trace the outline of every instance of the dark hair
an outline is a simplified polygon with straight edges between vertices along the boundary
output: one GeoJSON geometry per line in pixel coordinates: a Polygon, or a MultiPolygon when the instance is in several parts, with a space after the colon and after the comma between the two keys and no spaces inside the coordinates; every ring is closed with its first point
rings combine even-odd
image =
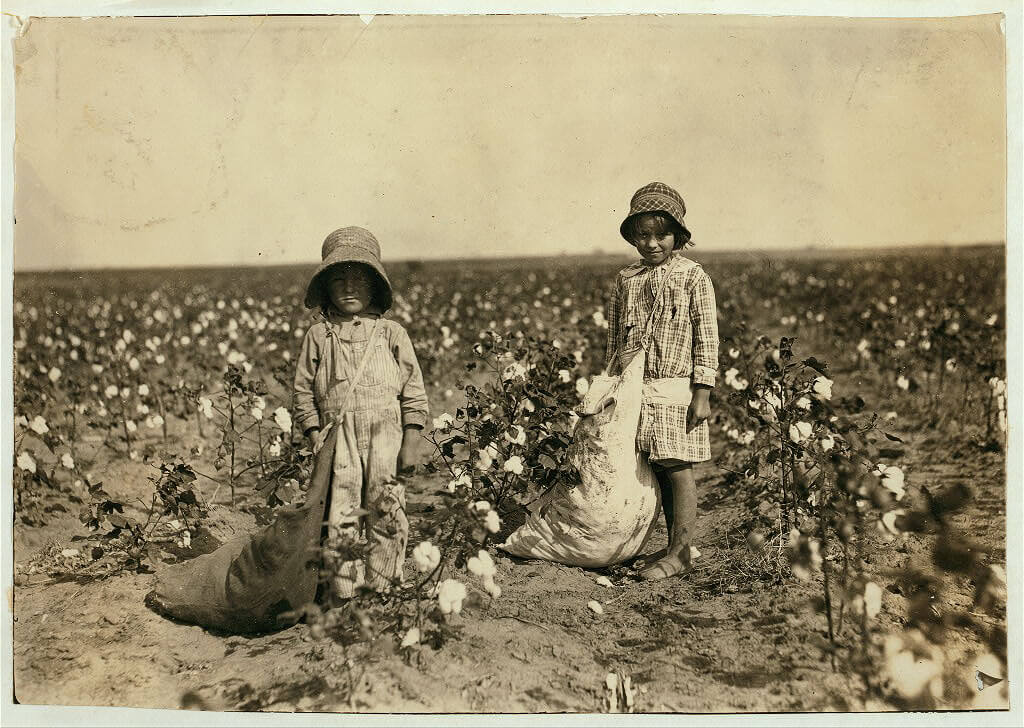
{"type": "Polygon", "coordinates": [[[689,231],[677,222],[673,216],[661,211],[654,211],[636,214],[627,219],[624,228],[627,239],[634,244],[639,234],[640,221],[646,217],[652,218],[654,223],[654,231],[659,237],[671,232],[675,240],[674,250],[678,250],[693,245],[689,231]]]}
{"type": "Polygon", "coordinates": [[[333,307],[324,281],[328,273],[337,267],[346,266],[358,267],[369,273],[372,284],[371,298],[369,306],[384,312],[387,285],[376,270],[372,266],[356,261],[347,261],[332,265],[325,269],[317,276],[316,283],[320,303],[319,308],[325,313],[333,307]]]}

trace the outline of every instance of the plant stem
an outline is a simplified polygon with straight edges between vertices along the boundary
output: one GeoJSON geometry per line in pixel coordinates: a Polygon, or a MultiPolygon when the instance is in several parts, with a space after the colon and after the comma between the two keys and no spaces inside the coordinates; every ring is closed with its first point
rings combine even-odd
{"type": "Polygon", "coordinates": [[[127,404],[121,394],[124,388],[124,380],[120,363],[114,367],[115,376],[117,380],[118,391],[118,395],[120,403],[120,409],[121,421],[124,433],[126,444],[126,452],[130,457],[131,447],[131,437],[127,427],[127,421],[126,410],[127,404]]]}
{"type": "Polygon", "coordinates": [[[785,437],[780,426],[779,434],[780,438],[779,472],[779,479],[781,492],[780,515],[784,524],[788,524],[789,522],[786,474],[786,450],[785,437]]]}
{"type": "MultiPolygon", "coordinates": [[[[796,523],[799,508],[798,501],[798,495],[796,487],[790,487],[790,493],[792,501],[794,523],[796,523]]],[[[795,486],[795,474],[796,472],[795,453],[790,449],[790,464],[791,486],[795,486]]]]}
{"type": "Polygon", "coordinates": [[[77,462],[76,441],[77,428],[76,413],[76,409],[77,403],[73,403],[70,412],[70,419],[71,421],[68,442],[72,458],[77,462]]]}
{"type": "Polygon", "coordinates": [[[987,443],[991,435],[991,420],[992,404],[994,396],[994,390],[990,385],[985,410],[985,439],[987,443]]]}
{"type": "Polygon", "coordinates": [[[126,444],[126,451],[130,457],[131,447],[131,438],[127,426],[127,421],[125,411],[124,404],[122,401],[121,412],[121,421],[124,433],[126,444]]]}
{"type": "MultiPolygon", "coordinates": [[[[842,587],[845,588],[848,581],[849,561],[849,550],[847,542],[843,540],[843,557],[842,580],[842,587]]],[[[846,601],[845,597],[840,603],[836,633],[841,635],[843,627],[846,601]]]]}
{"type": "MultiPolygon", "coordinates": [[[[237,474],[237,478],[239,478],[246,473],[251,470],[260,467],[260,463],[256,463],[240,470],[237,474]]],[[[268,465],[271,464],[285,461],[285,457],[281,457],[266,461],[268,465]]]]}
{"type": "Polygon", "coordinates": [[[212,477],[197,470],[195,468],[191,468],[194,473],[208,479],[209,480],[222,485],[223,481],[217,478],[212,477]]]}
{"type": "Polygon", "coordinates": [[[165,444],[168,438],[167,425],[167,415],[162,397],[158,387],[153,387],[153,391],[155,392],[158,406],[162,422],[162,437],[165,444]]]}
{"type": "Polygon", "coordinates": [[[836,646],[835,634],[833,624],[829,566],[827,557],[828,551],[827,530],[824,516],[819,510],[819,533],[822,564],[824,599],[828,628],[829,640],[832,648],[830,656],[831,665],[834,673],[836,670],[835,652],[836,646]]]}
{"type": "Polygon", "coordinates": [[[263,445],[261,421],[257,420],[257,434],[259,453],[259,465],[262,477],[266,479],[266,469],[264,459],[264,449],[263,445]]]}
{"type": "MultiPolygon", "coordinates": [[[[231,506],[235,507],[235,442],[233,438],[231,442],[229,480],[231,496],[231,506]]],[[[234,404],[232,396],[228,393],[229,425],[232,435],[236,435],[234,427],[234,404]]]]}

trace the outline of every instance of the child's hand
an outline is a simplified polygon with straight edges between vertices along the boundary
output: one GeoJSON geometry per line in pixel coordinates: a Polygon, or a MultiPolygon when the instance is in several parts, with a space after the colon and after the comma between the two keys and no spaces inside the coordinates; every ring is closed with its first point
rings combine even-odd
{"type": "Polygon", "coordinates": [[[415,443],[419,430],[413,427],[408,427],[403,430],[403,437],[401,446],[399,451],[397,465],[397,470],[399,474],[412,470],[415,466],[416,456],[415,443]]]}
{"type": "Polygon", "coordinates": [[[703,387],[694,387],[692,401],[687,409],[686,418],[686,433],[688,434],[703,422],[707,420],[710,415],[709,388],[703,387]]]}
{"type": "Polygon", "coordinates": [[[318,453],[322,446],[325,438],[324,431],[319,428],[311,428],[306,434],[311,449],[314,454],[318,453]]]}

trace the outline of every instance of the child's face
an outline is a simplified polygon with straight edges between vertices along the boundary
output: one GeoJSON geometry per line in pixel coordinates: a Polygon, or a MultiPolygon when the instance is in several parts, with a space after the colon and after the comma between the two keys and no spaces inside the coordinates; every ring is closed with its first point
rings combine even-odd
{"type": "Polygon", "coordinates": [[[344,264],[335,267],[327,272],[324,283],[331,304],[339,311],[345,314],[357,314],[363,312],[371,304],[374,282],[371,272],[364,266],[356,264],[344,264]]]}
{"type": "Polygon", "coordinates": [[[675,237],[673,231],[669,229],[653,214],[643,214],[638,216],[633,237],[632,243],[644,259],[653,264],[658,264],[665,261],[671,254],[675,246],[675,237]]]}

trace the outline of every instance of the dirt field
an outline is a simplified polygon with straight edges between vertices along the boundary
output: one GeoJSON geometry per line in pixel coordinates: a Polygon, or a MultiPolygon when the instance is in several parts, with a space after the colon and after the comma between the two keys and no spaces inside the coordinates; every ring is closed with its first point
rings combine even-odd
{"type": "MultiPolygon", "coordinates": [[[[437,652],[425,647],[419,667],[404,664],[390,644],[355,650],[356,659],[368,665],[355,701],[356,710],[380,712],[588,712],[606,709],[606,676],[612,671],[633,679],[636,712],[733,712],[887,710],[894,706],[862,701],[856,677],[832,673],[819,648],[825,638],[825,618],[809,609],[813,587],[790,582],[781,587],[742,578],[739,566],[753,559],[740,534],[732,531],[742,509],[709,467],[701,469],[697,568],[689,577],[654,583],[636,582],[625,567],[594,571],[496,556],[503,596],[493,603],[478,591],[457,621],[464,633],[437,652]],[[603,603],[602,616],[587,608],[590,599],[603,603]],[[601,573],[612,579],[611,589],[594,583],[601,573]]],[[[260,637],[225,636],[166,620],[145,607],[142,600],[155,581],[151,574],[129,574],[90,584],[66,583],[18,586],[14,602],[15,690],[21,703],[283,711],[347,711],[348,703],[335,697],[345,679],[342,654],[316,649],[304,625],[260,637]]],[[[990,546],[1004,542],[1003,458],[986,452],[950,453],[945,443],[902,432],[909,442],[908,482],[938,486],[968,480],[977,491],[973,506],[959,517],[979,541],[990,546]]],[[[879,620],[887,626],[899,621],[906,608],[891,575],[909,561],[927,559],[927,540],[910,546],[884,545],[871,558],[876,580],[887,588],[879,620]]],[[[47,542],[84,529],[70,514],[40,529],[15,527],[16,553],[19,560],[47,542]]],[[[201,551],[256,525],[251,518],[221,506],[201,551]]],[[[949,654],[963,654],[963,684],[945,688],[949,705],[962,705],[974,676],[968,656],[978,645],[962,637],[949,646],[949,654]]],[[[420,477],[409,483],[410,511],[430,506],[435,485],[420,477]]],[[[121,464],[107,476],[107,483],[146,482],[144,464],[121,464]]],[[[962,606],[970,601],[968,585],[950,601],[962,606]]],[[[665,542],[663,528],[649,548],[653,552],[665,542]]]]}
{"type": "MultiPolygon", "coordinates": [[[[18,514],[13,527],[16,585],[12,592],[15,695],[20,703],[249,711],[388,712],[597,712],[611,709],[607,677],[630,678],[633,711],[680,713],[890,711],[906,707],[884,690],[870,690],[855,673],[829,665],[826,617],[813,603],[821,595],[820,572],[808,583],[792,577],[779,546],[756,554],[746,545],[751,513],[742,488],[727,482],[726,472],[709,462],[697,468],[699,503],[695,570],[686,577],[645,584],[636,579],[636,563],[591,571],[494,553],[502,595],[493,601],[470,579],[467,605],[453,621],[460,634],[437,650],[423,645],[412,662],[387,640],[347,648],[313,639],[305,623],[262,637],[229,636],[170,621],[147,609],[143,600],[156,581],[153,573],[123,573],[101,581],[57,580],[24,569],[40,551],[87,533],[78,515],[89,494],[63,470],[59,487],[36,486],[35,521],[18,514]],[[599,601],[601,615],[587,606],[599,601]]],[[[899,267],[907,290],[899,323],[881,315],[872,346],[885,353],[906,326],[919,326],[915,306],[926,304],[941,322],[943,299],[915,281],[942,279],[946,289],[1002,286],[999,251],[964,252],[965,260],[990,270],[982,280],[957,282],[943,253],[927,260],[910,257],[883,266],[871,260],[808,265],[784,273],[723,262],[709,267],[734,298],[719,300],[724,321],[754,311],[764,332],[775,337],[797,327],[803,352],[822,354],[834,362],[836,397],[863,394],[866,413],[895,413],[884,429],[902,439],[898,462],[906,477],[908,502],[962,483],[973,499],[951,519],[984,553],[984,564],[1006,567],[1005,454],[979,440],[985,428],[972,421],[971,430],[954,422],[958,391],[948,382],[939,419],[923,405],[925,390],[899,391],[895,378],[902,371],[933,387],[918,370],[856,364],[856,334],[863,310],[890,301],[889,267],[899,267]],[[810,282],[816,276],[840,292],[826,301],[810,282]],[[824,323],[811,322],[812,311],[828,311],[824,323]]],[[[491,291],[504,291],[497,309],[521,322],[548,310],[550,321],[586,335],[584,370],[603,350],[603,333],[589,319],[604,295],[588,283],[607,270],[531,268],[527,289],[514,289],[527,275],[467,266],[458,281],[437,285],[430,268],[405,270],[409,288],[448,316],[448,325],[463,338],[449,349],[435,323],[409,318],[419,355],[434,368],[428,383],[433,415],[454,410],[451,375],[461,371],[464,348],[499,315],[484,305],[491,291]],[[477,306],[472,321],[459,319],[465,300],[477,306]],[[585,294],[585,301],[559,307],[564,298],[585,294]]],[[[190,274],[168,280],[153,303],[134,309],[148,285],[140,276],[137,292],[94,314],[117,335],[122,312],[141,332],[145,317],[193,299],[162,351],[169,355],[161,381],[170,380],[178,361],[215,380],[225,363],[215,350],[241,316],[222,305],[232,282],[215,270],[197,284],[190,274]],[[212,322],[206,349],[185,342],[189,318],[212,322]]],[[[912,534],[888,543],[874,537],[866,554],[868,577],[883,588],[878,634],[901,634],[908,619],[908,590],[900,575],[908,565],[932,572],[933,535],[912,534]]],[[[117,430],[84,428],[76,457],[135,518],[153,491],[153,465],[127,458],[117,430]]],[[[258,527],[260,496],[245,486],[233,508],[227,490],[201,478],[195,483],[213,507],[188,551],[164,542],[149,553],[156,565],[193,557],[258,527]]],[[[66,370],[72,366],[44,306],[76,295],[76,278],[55,274],[21,282],[21,294],[45,315],[18,321],[32,336],[23,352],[30,389],[47,392],[46,363],[57,354],[66,370]]],[[[939,708],[999,707],[997,690],[978,691],[977,659],[989,649],[970,629],[952,629],[942,649],[948,663],[939,708]]],[[[266,313],[278,353],[296,347],[298,273],[286,270],[263,272],[265,289],[287,292],[266,313]]],[[[198,472],[214,473],[215,427],[199,436],[193,401],[187,420],[169,416],[169,440],[160,448],[187,458],[198,472]]],[[[936,616],[965,611],[984,629],[1005,624],[1005,616],[973,609],[974,583],[947,573],[948,588],[930,607],[936,616]]],[[[419,542],[418,519],[438,504],[439,477],[420,472],[407,482],[412,546],[419,542]]],[[[270,350],[254,330],[236,341],[270,382],[270,350]]],[[[63,403],[54,396],[18,409],[29,421],[40,411],[56,423],[63,403]]],[[[965,292],[981,304],[968,315],[982,322],[993,308],[982,293],[965,292]]],[[[159,430],[139,427],[135,448],[158,444],[159,430]]],[[[19,452],[45,452],[25,425],[19,452]]],[[[732,448],[721,427],[712,429],[713,453],[732,448]]],[[[85,340],[93,323],[79,308],[74,330],[85,340]]],[[[662,523],[646,550],[655,553],[666,543],[662,523]]],[[[975,376],[975,411],[987,389],[986,380],[975,376]]],[[[275,405],[288,402],[281,388],[267,395],[275,405]]],[[[116,274],[92,285],[112,291],[116,274]]],[[[88,383],[88,359],[74,363],[88,383]]],[[[840,636],[840,648],[854,639],[849,628],[840,636]]]]}

